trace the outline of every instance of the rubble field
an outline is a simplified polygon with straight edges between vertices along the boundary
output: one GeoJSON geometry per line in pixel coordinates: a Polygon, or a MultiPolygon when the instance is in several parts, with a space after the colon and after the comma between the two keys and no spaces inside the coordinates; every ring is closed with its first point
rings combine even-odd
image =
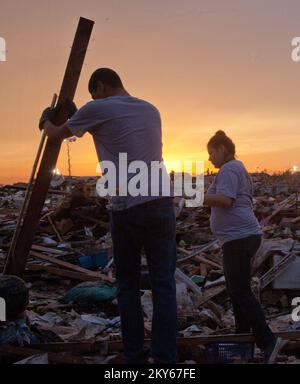
{"type": "MultiPolygon", "coordinates": [[[[14,322],[0,323],[0,359],[1,363],[36,364],[98,364],[123,363],[119,314],[116,299],[116,289],[112,242],[110,232],[108,200],[95,196],[96,177],[71,177],[52,184],[47,197],[23,278],[29,288],[30,298],[25,318],[14,322]]],[[[252,335],[236,335],[232,308],[227,294],[223,272],[221,247],[210,231],[209,220],[210,213],[208,207],[184,208],[182,199],[174,198],[177,221],[176,237],[178,256],[176,273],[178,312],[178,337],[179,363],[193,363],[198,364],[227,362],[234,363],[262,364],[262,352],[254,346],[252,335]],[[222,357],[219,353],[221,346],[227,355],[222,357]]],[[[252,174],[254,185],[254,207],[255,213],[263,228],[264,240],[253,261],[252,289],[261,303],[271,328],[283,338],[284,343],[276,364],[300,364],[300,322],[297,315],[297,304],[294,299],[300,296],[300,174],[269,175],[265,173],[252,174]]],[[[19,184],[0,186],[0,273],[3,269],[24,199],[27,184],[19,184]]],[[[142,258],[141,297],[144,313],[146,346],[151,337],[152,299],[150,282],[144,254],[142,258]]],[[[205,176],[205,186],[209,186],[213,176],[205,176]]]]}

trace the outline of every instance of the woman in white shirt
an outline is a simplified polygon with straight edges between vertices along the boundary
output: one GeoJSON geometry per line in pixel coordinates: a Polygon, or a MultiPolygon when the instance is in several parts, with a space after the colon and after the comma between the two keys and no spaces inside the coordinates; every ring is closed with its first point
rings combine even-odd
{"type": "Polygon", "coordinates": [[[218,131],[209,141],[207,147],[209,155],[209,160],[219,171],[204,198],[204,204],[211,207],[211,215],[210,222],[212,232],[219,240],[222,245],[223,253],[223,266],[228,293],[231,299],[234,313],[237,333],[249,333],[252,328],[258,347],[263,350],[265,363],[273,363],[280,347],[280,339],[275,337],[267,324],[261,307],[251,289],[251,260],[260,246],[261,242],[262,232],[253,211],[252,200],[252,184],[251,179],[242,162],[235,159],[235,146],[231,139],[222,131],[218,131]]]}

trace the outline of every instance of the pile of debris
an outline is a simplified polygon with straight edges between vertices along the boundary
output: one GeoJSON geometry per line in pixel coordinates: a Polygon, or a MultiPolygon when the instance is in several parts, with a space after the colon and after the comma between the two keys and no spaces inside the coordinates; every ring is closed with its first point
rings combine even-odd
{"type": "MultiPolygon", "coordinates": [[[[96,178],[68,178],[55,189],[50,190],[43,210],[24,276],[30,294],[26,313],[22,318],[0,327],[0,360],[7,363],[18,362],[23,364],[54,363],[115,363],[123,361],[120,352],[122,348],[119,315],[117,305],[112,243],[110,233],[108,201],[95,195],[96,178]],[[29,340],[23,329],[27,326],[36,337],[35,341],[29,340]],[[13,331],[16,337],[11,339],[13,331]]],[[[176,275],[177,286],[179,346],[179,362],[205,363],[212,360],[208,353],[211,346],[220,343],[253,343],[252,335],[235,335],[233,312],[227,293],[223,271],[221,247],[210,231],[209,222],[210,211],[208,207],[184,208],[180,199],[175,199],[177,218],[177,232],[176,236],[178,255],[176,275]]],[[[263,227],[264,240],[253,262],[253,289],[264,309],[271,328],[283,337],[286,342],[277,363],[300,363],[299,324],[290,317],[293,310],[292,300],[300,295],[300,197],[298,193],[300,181],[299,175],[275,177],[263,174],[254,174],[255,212],[263,227]]],[[[0,187],[0,271],[4,268],[5,262],[25,194],[26,184],[0,187]]],[[[141,290],[145,322],[146,344],[151,336],[152,299],[146,260],[143,254],[141,290]]],[[[262,363],[260,350],[255,349],[248,361],[254,363],[262,363]]],[[[211,181],[211,175],[205,178],[206,187],[211,181]]],[[[233,362],[241,362],[236,357],[233,362]]]]}

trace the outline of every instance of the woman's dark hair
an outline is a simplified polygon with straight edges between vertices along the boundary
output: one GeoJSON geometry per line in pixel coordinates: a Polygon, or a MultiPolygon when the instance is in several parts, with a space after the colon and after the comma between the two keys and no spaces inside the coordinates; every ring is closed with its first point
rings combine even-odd
{"type": "Polygon", "coordinates": [[[119,76],[114,70],[107,68],[100,68],[95,71],[92,75],[89,81],[88,88],[90,93],[91,93],[97,90],[97,82],[100,81],[103,83],[108,85],[115,89],[122,88],[124,88],[121,80],[119,76]]]}
{"type": "Polygon", "coordinates": [[[215,133],[215,134],[209,141],[207,145],[208,147],[219,148],[221,144],[222,145],[225,147],[229,155],[232,155],[234,158],[236,153],[235,145],[231,139],[226,135],[224,131],[220,130],[215,133]]]}

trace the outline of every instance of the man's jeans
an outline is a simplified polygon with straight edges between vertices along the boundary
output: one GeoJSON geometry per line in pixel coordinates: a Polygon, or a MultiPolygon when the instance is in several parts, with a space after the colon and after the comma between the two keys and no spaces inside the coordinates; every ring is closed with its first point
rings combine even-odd
{"type": "Polygon", "coordinates": [[[256,299],[251,289],[251,259],[257,251],[261,243],[261,235],[254,235],[246,238],[230,241],[223,245],[223,262],[227,288],[229,295],[231,299],[234,313],[237,333],[249,333],[252,328],[257,346],[264,350],[268,344],[274,340],[274,336],[267,324],[261,307],[259,303],[256,299]]]}
{"type": "Polygon", "coordinates": [[[112,212],[112,235],[114,250],[114,260],[116,267],[118,294],[118,302],[121,319],[121,326],[125,358],[128,363],[136,363],[143,362],[144,325],[140,291],[141,259],[141,251],[144,246],[152,288],[153,306],[151,355],[157,363],[176,363],[176,356],[177,310],[176,299],[176,287],[174,275],[176,267],[176,248],[175,229],[176,223],[173,202],[173,198],[161,198],[125,210],[112,212]]]}

